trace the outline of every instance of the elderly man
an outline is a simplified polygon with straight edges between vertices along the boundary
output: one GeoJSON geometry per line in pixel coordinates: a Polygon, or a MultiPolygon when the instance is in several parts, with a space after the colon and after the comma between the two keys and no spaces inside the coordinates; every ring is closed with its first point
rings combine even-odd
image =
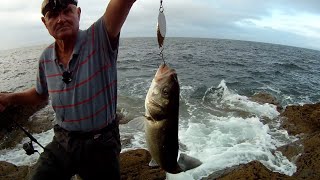
{"type": "Polygon", "coordinates": [[[33,105],[51,99],[51,103],[55,112],[56,124],[54,128],[54,139],[46,146],[44,151],[41,155],[32,174],[32,180],[46,180],[50,179],[59,180],[69,179],[75,174],[79,174],[82,179],[94,180],[99,179],[120,179],[119,160],[119,155],[121,147],[118,124],[116,117],[117,93],[117,71],[116,67],[120,30],[135,0],[110,0],[104,15],[95,22],[86,30],[79,30],[79,25],[81,10],[77,5],[78,0],[44,0],[41,7],[42,21],[50,35],[54,37],[55,42],[45,49],[40,57],[36,87],[19,93],[0,94],[0,112],[10,105],[16,104],[33,105]]]}

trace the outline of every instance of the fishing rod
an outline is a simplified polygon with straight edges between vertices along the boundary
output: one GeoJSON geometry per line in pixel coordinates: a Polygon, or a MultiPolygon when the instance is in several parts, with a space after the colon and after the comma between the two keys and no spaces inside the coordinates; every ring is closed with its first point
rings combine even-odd
{"type": "Polygon", "coordinates": [[[36,139],[35,137],[34,137],[26,130],[18,123],[14,120],[13,120],[18,127],[30,138],[30,142],[26,143],[23,144],[23,148],[26,152],[27,155],[31,155],[35,153],[36,152],[38,152],[40,154],[37,150],[34,149],[32,142],[34,142],[38,144],[38,145],[44,149],[46,148],[40,144],[36,139]]]}

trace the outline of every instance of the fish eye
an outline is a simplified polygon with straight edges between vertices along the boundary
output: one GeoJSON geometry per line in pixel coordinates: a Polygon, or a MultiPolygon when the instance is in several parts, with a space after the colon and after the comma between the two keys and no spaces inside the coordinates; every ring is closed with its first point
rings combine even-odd
{"type": "Polygon", "coordinates": [[[162,91],[163,95],[168,96],[169,94],[169,88],[168,87],[164,87],[162,91]]]}

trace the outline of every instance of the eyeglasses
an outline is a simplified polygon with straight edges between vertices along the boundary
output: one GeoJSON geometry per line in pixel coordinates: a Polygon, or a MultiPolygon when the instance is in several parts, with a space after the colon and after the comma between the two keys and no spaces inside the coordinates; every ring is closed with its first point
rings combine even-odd
{"type": "Polygon", "coordinates": [[[64,71],[62,75],[62,81],[67,84],[69,84],[72,80],[72,72],[68,71],[64,71]]]}

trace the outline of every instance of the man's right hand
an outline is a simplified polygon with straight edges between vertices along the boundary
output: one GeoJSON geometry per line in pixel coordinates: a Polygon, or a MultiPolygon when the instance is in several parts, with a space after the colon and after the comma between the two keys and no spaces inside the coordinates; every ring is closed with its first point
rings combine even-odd
{"type": "Polygon", "coordinates": [[[6,108],[7,107],[11,104],[10,99],[11,93],[0,93],[0,112],[3,112],[6,108]]]}

